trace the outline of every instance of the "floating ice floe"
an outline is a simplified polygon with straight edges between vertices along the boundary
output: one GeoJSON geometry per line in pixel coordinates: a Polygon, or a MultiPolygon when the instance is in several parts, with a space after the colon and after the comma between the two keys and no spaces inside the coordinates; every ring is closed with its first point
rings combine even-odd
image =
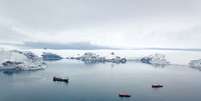
{"type": "Polygon", "coordinates": [[[167,65],[170,63],[165,59],[165,55],[161,54],[154,54],[146,57],[144,57],[139,60],[143,63],[155,65],[167,65]]]}
{"type": "Polygon", "coordinates": [[[24,52],[16,50],[11,50],[13,51],[8,51],[0,52],[2,57],[1,56],[0,70],[10,70],[25,71],[40,70],[46,68],[47,66],[42,60],[42,59],[33,53],[31,52],[24,52]]]}
{"type": "Polygon", "coordinates": [[[201,59],[197,60],[191,60],[189,64],[191,67],[201,67],[201,59]]]}
{"type": "Polygon", "coordinates": [[[50,53],[46,53],[45,51],[42,55],[44,61],[52,61],[64,59],[62,57],[56,54],[50,53]]]}
{"type": "Polygon", "coordinates": [[[115,56],[111,58],[107,58],[102,56],[100,56],[94,53],[90,52],[87,52],[85,53],[81,56],[80,57],[76,57],[75,59],[80,60],[86,63],[103,63],[107,62],[118,63],[126,63],[127,59],[126,61],[126,58],[122,58],[118,56],[115,56]]]}
{"type": "Polygon", "coordinates": [[[192,60],[189,62],[189,66],[192,68],[193,68],[197,69],[201,71],[201,59],[197,60],[192,60]]]}

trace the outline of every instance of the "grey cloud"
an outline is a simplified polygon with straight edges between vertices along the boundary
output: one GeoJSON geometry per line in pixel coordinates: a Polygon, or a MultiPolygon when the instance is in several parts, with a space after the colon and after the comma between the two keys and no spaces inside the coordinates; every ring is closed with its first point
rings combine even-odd
{"type": "Polygon", "coordinates": [[[143,47],[176,47],[201,48],[200,44],[201,42],[199,38],[201,35],[199,30],[200,26],[191,29],[191,24],[196,26],[201,24],[201,0],[19,0],[0,0],[0,41],[19,41],[24,42],[25,45],[33,47],[38,47],[42,48],[44,46],[52,48],[72,47],[78,49],[80,47],[88,49],[103,48],[105,47],[97,47],[91,44],[76,44],[67,43],[69,40],[75,42],[84,41],[94,43],[105,43],[103,46],[107,45],[112,46],[122,44],[122,46],[143,47]],[[10,19],[8,27],[7,21],[1,22],[2,18],[10,19]],[[40,47],[38,42],[43,42],[40,47]],[[55,42],[55,40],[59,41],[61,42],[55,42]],[[186,28],[181,29],[183,26],[186,28]],[[17,28],[17,30],[12,28],[17,28]],[[71,46],[75,45],[75,47],[71,46]]]}
{"type": "Polygon", "coordinates": [[[189,17],[196,16],[200,15],[200,7],[198,6],[201,2],[197,0],[84,0],[86,1],[80,0],[20,0],[22,1],[14,0],[6,0],[1,5],[5,9],[1,12],[6,16],[15,19],[20,23],[24,24],[25,27],[30,27],[41,30],[48,29],[46,30],[53,29],[57,29],[61,28],[70,29],[75,27],[92,26],[101,23],[106,23],[113,20],[120,20],[131,19],[135,21],[139,20],[148,19],[152,20],[152,17],[180,17],[185,16],[189,17]]]}
{"type": "Polygon", "coordinates": [[[0,43],[3,42],[15,42],[19,43],[24,41],[25,39],[26,41],[26,36],[19,33],[15,30],[11,27],[13,26],[10,26],[0,25],[0,43]]]}
{"type": "Polygon", "coordinates": [[[40,49],[39,48],[55,49],[69,49],[84,50],[88,50],[103,49],[117,49],[115,48],[108,47],[106,46],[100,46],[92,44],[88,42],[71,43],[62,44],[56,43],[52,43],[36,42],[24,42],[26,43],[22,46],[27,47],[40,49]]]}

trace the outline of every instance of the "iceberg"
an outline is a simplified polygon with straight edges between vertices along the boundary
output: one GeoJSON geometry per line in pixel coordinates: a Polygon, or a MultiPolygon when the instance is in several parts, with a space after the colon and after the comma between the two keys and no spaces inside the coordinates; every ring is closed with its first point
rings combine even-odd
{"type": "Polygon", "coordinates": [[[105,57],[101,57],[98,55],[94,53],[90,52],[87,52],[85,53],[81,56],[78,58],[76,59],[79,60],[80,60],[86,63],[95,63],[106,62],[106,61],[105,57]]]}
{"type": "Polygon", "coordinates": [[[86,63],[103,63],[107,62],[118,63],[126,63],[127,61],[127,59],[126,58],[122,58],[118,56],[113,56],[112,58],[108,58],[101,56],[98,55],[94,53],[90,52],[88,52],[84,53],[82,56],[75,58],[78,60],[80,60],[86,63]]]}
{"type": "Polygon", "coordinates": [[[189,66],[192,67],[198,68],[198,66],[201,70],[201,59],[197,60],[192,60],[189,62],[189,66]]]}
{"type": "Polygon", "coordinates": [[[143,63],[155,65],[167,65],[170,63],[165,59],[165,55],[161,54],[152,54],[154,55],[147,56],[140,59],[141,62],[143,63]]]}
{"type": "Polygon", "coordinates": [[[47,67],[47,64],[42,61],[42,59],[33,53],[31,52],[26,52],[26,51],[24,52],[16,50],[7,51],[3,50],[0,53],[1,53],[0,70],[11,70],[24,71],[28,71],[39,70],[43,69],[47,67]]]}
{"type": "Polygon", "coordinates": [[[42,55],[44,61],[54,61],[64,59],[62,57],[56,54],[51,53],[47,53],[45,51],[42,55]]]}

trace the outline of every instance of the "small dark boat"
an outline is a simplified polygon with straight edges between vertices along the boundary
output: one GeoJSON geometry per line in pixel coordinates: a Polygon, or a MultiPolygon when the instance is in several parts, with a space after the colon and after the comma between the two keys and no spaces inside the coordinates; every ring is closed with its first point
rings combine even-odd
{"type": "Polygon", "coordinates": [[[64,82],[68,83],[69,81],[69,79],[67,78],[65,78],[53,77],[53,81],[57,81],[64,82]]]}
{"type": "Polygon", "coordinates": [[[119,97],[130,97],[132,96],[126,93],[121,93],[120,92],[119,97]]]}
{"type": "Polygon", "coordinates": [[[160,84],[154,84],[153,83],[152,88],[162,88],[164,86],[160,84]]]}

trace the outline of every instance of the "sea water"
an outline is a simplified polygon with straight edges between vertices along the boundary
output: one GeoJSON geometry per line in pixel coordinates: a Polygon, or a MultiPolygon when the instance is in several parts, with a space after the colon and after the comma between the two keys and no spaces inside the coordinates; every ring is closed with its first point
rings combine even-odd
{"type": "MultiPolygon", "coordinates": [[[[130,61],[125,64],[102,63],[96,64],[85,64],[81,61],[71,60],[63,59],[65,60],[51,62],[47,62],[48,66],[45,70],[37,71],[9,73],[2,71],[0,73],[0,101],[200,101],[201,99],[201,73],[199,70],[191,68],[187,65],[190,59],[197,59],[201,58],[201,52],[189,51],[124,51],[120,51],[115,51],[116,55],[125,56],[125,57],[134,58],[155,53],[161,53],[166,54],[168,60],[175,64],[162,67],[155,67],[150,65],[137,62],[133,61],[130,61]],[[69,83],[59,82],[53,82],[52,80],[53,76],[69,77],[69,83]],[[118,94],[123,92],[129,93],[132,96],[129,98],[119,98],[118,94]],[[164,85],[164,88],[155,89],[151,88],[151,85],[157,83],[164,85]],[[176,64],[183,64],[181,65],[174,65],[176,64]]],[[[83,53],[86,51],[69,51],[61,50],[59,51],[50,51],[65,56],[71,56],[83,53]]],[[[112,51],[106,51],[100,50],[98,51],[91,51],[100,54],[107,55],[112,51]]],[[[41,54],[41,52],[35,50],[36,53],[41,54]]]]}

